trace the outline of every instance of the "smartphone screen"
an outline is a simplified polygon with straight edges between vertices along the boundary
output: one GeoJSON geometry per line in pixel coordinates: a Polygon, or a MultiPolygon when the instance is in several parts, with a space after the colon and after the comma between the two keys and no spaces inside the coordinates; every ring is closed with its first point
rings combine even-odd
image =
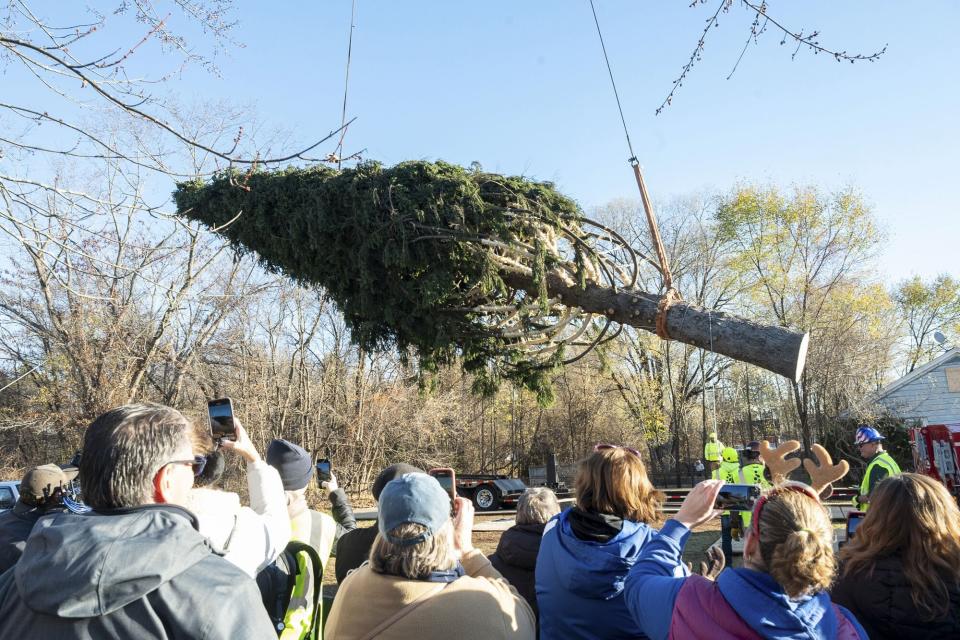
{"type": "Polygon", "coordinates": [[[714,506],[717,509],[735,511],[752,511],[754,505],[759,498],[761,493],[760,489],[757,485],[737,484],[724,484],[718,495],[714,506]]]}
{"type": "Polygon", "coordinates": [[[324,458],[322,459],[318,459],[316,463],[316,469],[318,482],[322,482],[330,480],[331,476],[331,464],[329,459],[324,458]]]}
{"type": "Polygon", "coordinates": [[[852,540],[858,527],[860,526],[865,515],[863,512],[852,512],[848,514],[846,530],[847,541],[852,540]]]}
{"type": "Polygon", "coordinates": [[[430,470],[429,474],[436,478],[440,485],[448,494],[452,505],[454,502],[456,495],[455,471],[450,468],[436,468],[430,470]]]}
{"type": "Polygon", "coordinates": [[[222,398],[208,401],[208,410],[210,418],[211,434],[214,439],[221,439],[236,440],[236,429],[233,417],[233,413],[232,402],[230,398],[222,398]]]}

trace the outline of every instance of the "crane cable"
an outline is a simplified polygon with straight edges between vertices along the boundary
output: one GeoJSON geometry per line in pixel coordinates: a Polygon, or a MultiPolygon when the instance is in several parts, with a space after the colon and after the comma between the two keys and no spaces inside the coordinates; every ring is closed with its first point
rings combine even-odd
{"type": "Polygon", "coordinates": [[[352,0],[350,26],[348,40],[348,45],[346,65],[341,127],[342,131],[338,144],[336,152],[336,159],[339,171],[342,167],[342,154],[344,140],[346,133],[346,118],[351,59],[352,59],[352,41],[355,28],[356,4],[356,0],[352,0]]]}
{"type": "Polygon", "coordinates": [[[632,168],[640,193],[652,240],[657,256],[666,291],[659,301],[655,325],[657,335],[663,339],[670,339],[667,327],[667,313],[673,304],[683,299],[674,286],[668,260],[659,230],[656,216],[643,176],[640,164],[634,152],[617,87],[610,63],[594,3],[594,0],[589,0],[602,50],[623,127],[630,156],[628,161],[632,168]]]}

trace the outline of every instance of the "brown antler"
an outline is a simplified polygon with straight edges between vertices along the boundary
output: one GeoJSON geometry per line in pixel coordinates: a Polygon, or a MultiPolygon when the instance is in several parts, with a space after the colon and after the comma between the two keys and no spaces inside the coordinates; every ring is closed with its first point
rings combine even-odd
{"type": "Polygon", "coordinates": [[[798,458],[786,460],[786,456],[794,451],[798,450],[801,446],[799,442],[795,440],[790,440],[783,442],[780,446],[775,449],[771,449],[768,441],[765,440],[760,442],[760,455],[770,471],[774,483],[780,482],[786,479],[789,474],[800,466],[801,462],[798,458]]]}
{"type": "Polygon", "coordinates": [[[834,465],[828,452],[820,444],[813,444],[811,449],[819,464],[814,463],[813,459],[807,458],[803,460],[804,467],[810,476],[813,489],[824,499],[832,495],[832,483],[844,477],[849,472],[849,463],[842,459],[838,464],[834,465]]]}

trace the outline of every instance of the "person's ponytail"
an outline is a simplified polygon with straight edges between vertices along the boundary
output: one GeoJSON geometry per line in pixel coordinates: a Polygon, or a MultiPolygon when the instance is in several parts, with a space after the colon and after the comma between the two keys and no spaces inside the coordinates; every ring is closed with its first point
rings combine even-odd
{"type": "Polygon", "coordinates": [[[768,572],[792,599],[829,588],[836,571],[836,562],[832,547],[833,531],[829,516],[821,504],[810,497],[798,492],[788,491],[775,494],[763,507],[760,524],[760,551],[768,572]]]}

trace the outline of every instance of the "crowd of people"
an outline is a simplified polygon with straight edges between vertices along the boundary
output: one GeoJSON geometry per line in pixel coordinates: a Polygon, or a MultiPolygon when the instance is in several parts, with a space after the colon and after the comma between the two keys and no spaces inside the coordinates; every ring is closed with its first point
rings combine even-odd
{"type": "MultiPolygon", "coordinates": [[[[696,574],[682,559],[691,531],[721,515],[715,506],[733,459],[714,435],[705,456],[715,477],[694,486],[675,515],[661,523],[662,494],[652,485],[638,450],[602,443],[578,466],[574,505],[564,510],[549,488],[528,489],[519,500],[516,519],[489,559],[473,543],[474,510],[468,499],[454,499],[424,470],[401,462],[383,469],[371,487],[379,511],[374,527],[358,528],[348,499],[333,477],[318,479],[309,453],[293,442],[272,440],[263,458],[239,423],[236,441],[217,443],[173,408],[146,403],[113,408],[86,429],[79,466],[41,465],[26,472],[16,507],[0,516],[0,638],[327,638],[344,640],[446,638],[470,639],[745,638],[960,638],[960,508],[944,486],[924,476],[904,472],[884,459],[868,468],[857,502],[868,509],[856,536],[837,553],[829,510],[810,486],[796,482],[769,483],[758,456],[747,454],[735,480],[765,487],[762,496],[742,519],[744,543],[741,567],[714,550],[696,574]],[[249,507],[236,494],[218,488],[229,455],[246,463],[249,507]],[[321,575],[331,555],[335,555],[338,591],[325,617],[320,610],[321,575]],[[319,479],[333,515],[309,509],[306,488],[319,479]],[[79,481],[85,507],[63,497],[75,475],[79,481]]],[[[871,460],[882,452],[882,436],[866,426],[856,434],[862,453],[871,460]]]]}

